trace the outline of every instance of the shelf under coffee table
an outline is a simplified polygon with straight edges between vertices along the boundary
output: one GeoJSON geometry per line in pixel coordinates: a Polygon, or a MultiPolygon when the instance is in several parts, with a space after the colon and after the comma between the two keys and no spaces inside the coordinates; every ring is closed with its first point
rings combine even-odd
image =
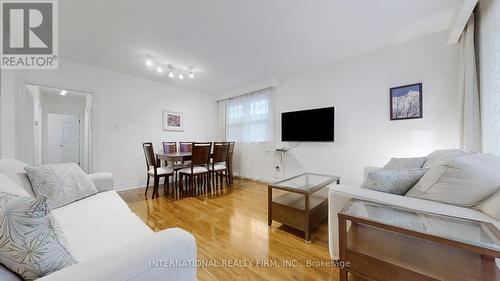
{"type": "Polygon", "coordinates": [[[268,225],[271,226],[273,220],[305,232],[305,241],[310,243],[310,231],[327,218],[328,208],[328,191],[327,186],[333,183],[340,184],[340,178],[336,176],[310,173],[306,173],[283,180],[268,185],[268,225]],[[281,190],[278,195],[273,197],[273,189],[281,190]]]}

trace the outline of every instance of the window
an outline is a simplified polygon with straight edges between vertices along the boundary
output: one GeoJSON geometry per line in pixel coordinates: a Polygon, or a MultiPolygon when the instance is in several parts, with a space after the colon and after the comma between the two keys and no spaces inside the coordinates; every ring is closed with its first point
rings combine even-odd
{"type": "Polygon", "coordinates": [[[274,114],[272,106],[273,88],[269,88],[249,94],[229,99],[227,107],[227,139],[231,141],[244,142],[262,142],[273,140],[274,114]]]}

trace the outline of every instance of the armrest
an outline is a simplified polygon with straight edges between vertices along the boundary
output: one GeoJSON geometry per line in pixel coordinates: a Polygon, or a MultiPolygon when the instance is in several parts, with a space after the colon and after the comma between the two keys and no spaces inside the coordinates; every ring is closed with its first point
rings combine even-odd
{"type": "Polygon", "coordinates": [[[196,280],[196,245],[194,237],[186,231],[177,228],[173,228],[158,232],[137,241],[125,247],[111,251],[101,256],[96,257],[89,260],[77,263],[39,279],[36,281],[65,281],[69,280],[76,281],[149,281],[186,280],[196,280]]]}
{"type": "Polygon", "coordinates": [[[101,192],[109,191],[113,190],[113,174],[104,172],[102,173],[89,174],[88,177],[95,185],[98,191],[101,192]]]}

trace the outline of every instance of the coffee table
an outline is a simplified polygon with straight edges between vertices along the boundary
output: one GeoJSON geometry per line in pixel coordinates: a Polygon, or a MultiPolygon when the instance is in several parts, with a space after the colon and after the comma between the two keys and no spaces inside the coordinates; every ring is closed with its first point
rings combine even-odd
{"type": "Polygon", "coordinates": [[[366,280],[451,280],[455,281],[500,280],[500,272],[495,263],[495,258],[500,258],[500,231],[491,223],[477,221],[417,211],[389,205],[357,200],[353,200],[338,214],[339,222],[339,239],[340,259],[345,262],[349,262],[349,267],[340,268],[340,281],[347,281],[349,277],[366,280]]]}
{"type": "Polygon", "coordinates": [[[284,224],[305,232],[305,242],[310,243],[310,231],[327,218],[328,206],[328,189],[325,187],[335,182],[340,184],[340,178],[336,176],[310,173],[305,173],[268,185],[268,225],[271,226],[273,220],[284,224]],[[273,198],[273,189],[284,191],[273,198]]]}

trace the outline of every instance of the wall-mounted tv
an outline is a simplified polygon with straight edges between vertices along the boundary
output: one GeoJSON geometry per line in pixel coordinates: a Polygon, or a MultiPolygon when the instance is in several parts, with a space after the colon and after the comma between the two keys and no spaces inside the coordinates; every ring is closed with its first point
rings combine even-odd
{"type": "Polygon", "coordinates": [[[334,107],[328,107],[326,108],[322,108],[282,113],[281,118],[281,130],[282,141],[299,142],[334,142],[334,107]]]}

